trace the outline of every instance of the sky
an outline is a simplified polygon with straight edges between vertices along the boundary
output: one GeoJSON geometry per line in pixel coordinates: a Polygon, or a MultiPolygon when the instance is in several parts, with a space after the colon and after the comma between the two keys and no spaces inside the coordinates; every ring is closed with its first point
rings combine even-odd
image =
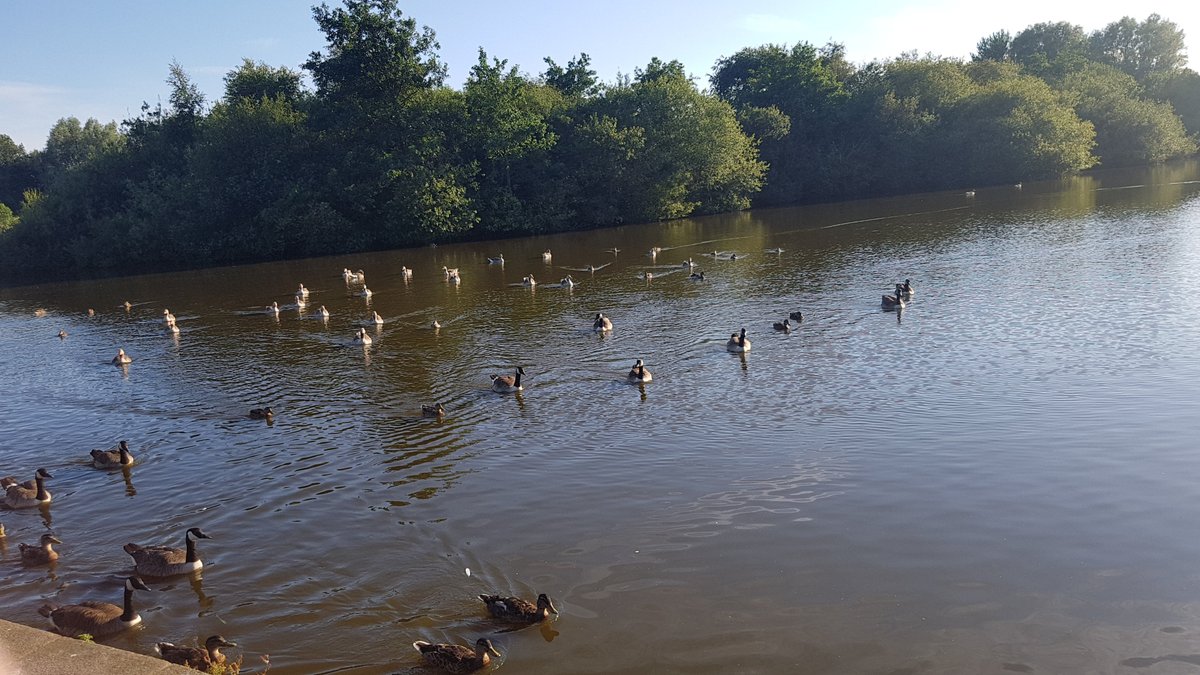
{"type": "MultiPolygon", "coordinates": [[[[604,82],[644,66],[653,57],[678,60],[704,85],[715,61],[741,49],[766,44],[843,42],[850,61],[860,63],[916,52],[968,59],[980,38],[1002,29],[1014,34],[1036,22],[1069,21],[1089,32],[1128,15],[1141,21],[1154,12],[1182,27],[1188,45],[1200,44],[1200,3],[1193,0],[1013,0],[967,4],[958,0],[842,0],[818,3],[788,0],[609,0],[599,3],[575,3],[558,0],[400,0],[401,11],[435,30],[452,87],[461,87],[481,48],[530,74],[543,73],[547,55],[562,65],[583,51],[604,82]]],[[[324,39],[312,18],[311,0],[110,0],[56,0],[52,1],[0,0],[0,130],[30,151],[43,148],[50,127],[64,117],[118,122],[137,115],[143,102],[165,102],[169,91],[165,81],[170,62],[178,61],[211,102],[222,97],[224,76],[247,58],[298,70],[310,52],[324,49],[324,39]]]]}

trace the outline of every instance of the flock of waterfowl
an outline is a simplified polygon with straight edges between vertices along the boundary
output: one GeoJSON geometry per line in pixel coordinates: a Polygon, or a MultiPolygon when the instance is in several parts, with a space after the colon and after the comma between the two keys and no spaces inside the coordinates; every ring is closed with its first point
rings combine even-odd
{"type": "MultiPolygon", "coordinates": [[[[195,547],[198,539],[212,539],[198,527],[186,529],[184,548],[128,543],[122,548],[134,561],[133,574],[125,577],[122,605],[99,601],[88,601],[71,605],[45,604],[37,611],[50,620],[57,632],[70,636],[90,635],[97,638],[110,636],[142,623],[133,605],[134,590],[150,590],[141,577],[162,578],[195,573],[204,565],[195,547]]],[[[490,665],[492,656],[501,656],[489,639],[480,637],[470,646],[415,641],[413,645],[427,663],[453,673],[468,673],[490,665]]],[[[559,611],[547,595],[541,594],[534,603],[515,597],[479,595],[491,617],[523,625],[544,621],[559,611]]],[[[227,662],[220,649],[237,646],[219,634],[208,637],[203,646],[182,647],[166,642],[156,644],[156,651],[168,661],[203,670],[227,662]]],[[[4,490],[3,503],[11,509],[48,508],[53,499],[45,484],[53,476],[41,467],[30,481],[20,482],[13,476],[0,478],[0,489],[4,490]]],[[[51,533],[44,533],[36,545],[23,543],[19,546],[21,562],[31,566],[52,564],[60,559],[53,546],[63,542],[51,533]]],[[[136,461],[124,439],[111,449],[90,451],[93,466],[100,469],[129,469],[136,461]]],[[[491,375],[491,390],[505,394],[523,391],[524,368],[516,366],[512,375],[491,375]]],[[[915,293],[908,279],[895,285],[895,293],[882,295],[881,307],[886,310],[902,309],[915,293]]],[[[343,270],[342,276],[354,296],[369,298],[374,294],[366,286],[364,271],[343,270]]],[[[745,328],[731,334],[725,346],[728,352],[745,353],[753,348],[745,328]]],[[[625,380],[636,385],[651,382],[654,377],[639,357],[629,371],[625,380]]],[[[787,333],[799,326],[804,317],[800,311],[793,311],[783,320],[772,324],[775,330],[787,333]]],[[[595,332],[603,334],[613,331],[613,321],[602,312],[597,312],[591,326],[595,332]]],[[[439,418],[446,414],[442,403],[422,405],[422,417],[439,418]]],[[[177,319],[168,309],[163,309],[163,322],[166,333],[179,334],[177,319]]],[[[679,264],[678,269],[691,271],[690,279],[701,282],[705,277],[690,258],[679,264]]],[[[247,415],[254,419],[273,420],[276,412],[270,407],[252,408],[247,415]]],[[[295,294],[296,308],[305,309],[311,292],[301,283],[295,294]]],[[[462,276],[458,268],[442,267],[444,279],[450,283],[461,284],[462,276]]],[[[353,342],[365,346],[372,344],[372,337],[360,326],[354,333],[353,342]]],[[[112,359],[113,365],[126,366],[134,360],[121,348],[112,359]]],[[[713,251],[709,256],[736,261],[738,254],[713,251]]],[[[570,289],[576,283],[568,273],[558,286],[570,289]]],[[[531,273],[523,278],[521,285],[531,287],[538,284],[531,273]]],[[[327,319],[330,314],[323,304],[315,311],[318,318],[327,319]]],[[[281,307],[274,301],[265,311],[278,317],[281,307]]],[[[593,273],[609,264],[572,269],[593,273]]],[[[373,310],[371,322],[379,327],[385,320],[373,310]]],[[[502,255],[486,260],[490,265],[504,265],[502,255]]],[[[403,266],[401,277],[410,280],[414,271],[403,266]]],[[[655,247],[647,254],[653,259],[665,249],[655,247]]],[[[548,250],[541,255],[544,262],[550,263],[553,254],[548,250]]],[[[651,279],[653,272],[645,271],[641,278],[651,279]]],[[[768,253],[782,253],[782,249],[767,249],[768,253]]],[[[60,331],[58,338],[66,338],[66,331],[60,331]]],[[[0,539],[6,535],[0,523],[0,539]]],[[[620,249],[608,249],[615,255],[620,249]]],[[[126,301],[125,310],[133,306],[126,301]]]]}

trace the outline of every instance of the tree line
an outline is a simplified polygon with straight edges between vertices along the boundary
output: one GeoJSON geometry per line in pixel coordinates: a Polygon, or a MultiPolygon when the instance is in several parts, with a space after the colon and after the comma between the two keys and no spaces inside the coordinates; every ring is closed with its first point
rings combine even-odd
{"type": "Polygon", "coordinates": [[[909,54],[856,66],[839,44],[762,45],[718,60],[704,89],[678,62],[654,59],[631,75],[601,83],[584,53],[562,65],[547,57],[543,73],[529,75],[482,51],[461,89],[448,87],[434,32],[399,11],[396,0],[345,0],[341,6],[312,8],[327,43],[301,66],[313,84],[306,87],[300,71],[247,60],[224,77],[225,95],[210,104],[177,62],[168,67],[169,99],[119,124],[65,118],[51,128],[45,148],[29,152],[0,133],[0,279],[104,275],[392,248],[433,242],[579,229],[739,210],[751,207],[956,188],[1047,178],[1092,167],[1151,163],[1195,153],[1200,129],[1200,75],[1186,67],[1183,32],[1158,14],[1139,22],[1127,17],[1091,34],[1068,22],[1036,24],[1013,36],[1003,31],[982,38],[970,61],[909,54]]]}

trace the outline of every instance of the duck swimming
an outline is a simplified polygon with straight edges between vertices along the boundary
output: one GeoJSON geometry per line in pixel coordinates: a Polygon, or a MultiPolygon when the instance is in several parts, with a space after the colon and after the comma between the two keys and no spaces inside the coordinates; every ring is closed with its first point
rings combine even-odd
{"type": "Polygon", "coordinates": [[[384,320],[381,315],[378,314],[378,312],[373,312],[373,323],[376,325],[384,325],[384,320]]]}
{"type": "Polygon", "coordinates": [[[262,408],[254,408],[249,411],[249,417],[252,419],[258,419],[273,420],[274,414],[273,409],[269,406],[262,408]]]}
{"type": "Polygon", "coordinates": [[[364,346],[372,344],[373,341],[364,328],[359,328],[354,337],[354,342],[364,345],[364,346]]]}
{"type": "Polygon", "coordinates": [[[193,527],[185,531],[185,549],[162,546],[143,546],[131,543],[126,544],[122,549],[135,560],[135,572],[140,575],[156,577],[164,577],[189,573],[200,569],[204,566],[196,550],[196,539],[212,539],[199,528],[193,527]]]}
{"type": "Polygon", "coordinates": [[[498,264],[503,265],[505,261],[502,253],[496,257],[491,257],[487,258],[488,264],[498,264]]]}
{"type": "Polygon", "coordinates": [[[443,406],[440,402],[433,405],[427,405],[429,404],[422,405],[422,416],[428,418],[439,418],[445,415],[445,411],[443,406]]]}
{"type": "Polygon", "coordinates": [[[697,281],[705,280],[705,274],[702,270],[698,272],[694,272],[690,274],[689,279],[697,281]]]}
{"type": "Polygon", "coordinates": [[[266,307],[266,313],[271,314],[277,316],[280,314],[280,310],[277,300],[270,305],[266,307]]]}
{"type": "Polygon", "coordinates": [[[901,284],[897,284],[895,294],[893,295],[883,294],[881,302],[881,306],[883,310],[901,309],[906,306],[901,284]]]}
{"type": "Polygon", "coordinates": [[[642,359],[638,359],[628,374],[627,379],[630,383],[643,383],[652,381],[652,376],[651,372],[645,369],[642,359]]]}
{"type": "Polygon", "coordinates": [[[542,258],[544,262],[551,262],[552,258],[552,254],[551,250],[547,249],[542,254],[542,258]]]}
{"type": "Polygon", "coordinates": [[[517,367],[514,375],[510,376],[506,375],[491,375],[492,384],[491,388],[498,393],[515,393],[523,390],[521,379],[525,373],[522,367],[517,367]]]}
{"type": "Polygon", "coordinates": [[[613,323],[608,317],[601,313],[598,312],[593,323],[593,330],[597,332],[607,332],[613,330],[613,323]]]}
{"type": "Polygon", "coordinates": [[[411,280],[413,275],[413,270],[402,265],[400,272],[403,279],[407,280],[411,280]]]}
{"type": "Polygon", "coordinates": [[[59,554],[51,548],[53,544],[62,544],[63,542],[50,533],[44,533],[40,538],[38,546],[24,543],[19,544],[20,556],[23,563],[27,565],[36,565],[47,564],[55,561],[59,558],[59,554]]]}
{"type": "Polygon", "coordinates": [[[517,597],[481,594],[478,596],[485,604],[490,615],[494,618],[525,623],[535,623],[543,621],[548,618],[551,613],[558,614],[558,610],[548,596],[543,593],[538,595],[535,604],[517,597]]]}
{"type": "Polygon", "coordinates": [[[501,655],[487,638],[479,638],[476,642],[474,648],[452,644],[435,644],[425,641],[414,641],[413,647],[420,652],[427,663],[454,675],[459,675],[472,672],[489,666],[491,662],[490,655],[495,655],[498,659],[501,655]]]}
{"type": "Polygon", "coordinates": [[[803,320],[803,315],[801,311],[796,311],[789,314],[789,319],[796,321],[798,323],[803,320]]]}
{"type": "Polygon", "coordinates": [[[132,358],[125,353],[123,349],[119,348],[116,356],[114,356],[111,362],[115,365],[126,365],[132,363],[132,358]]]}
{"type": "Polygon", "coordinates": [[[740,333],[733,333],[727,343],[727,351],[738,353],[743,353],[751,351],[751,343],[746,337],[746,329],[742,328],[740,333]]]}
{"type": "Polygon", "coordinates": [[[567,288],[573,288],[576,284],[571,276],[569,274],[560,281],[560,286],[567,288]]]}
{"type": "Polygon", "coordinates": [[[106,450],[94,449],[90,451],[93,466],[97,468],[111,468],[129,466],[134,463],[134,458],[129,449],[127,441],[121,440],[114,449],[106,450]]]}
{"type": "Polygon", "coordinates": [[[41,615],[50,619],[59,633],[69,637],[77,637],[86,633],[98,639],[118,633],[141,623],[142,619],[135,611],[132,604],[133,590],[150,590],[137,576],[130,576],[125,581],[125,586],[123,607],[104,602],[88,601],[79,604],[60,606],[49,604],[44,605],[38,610],[41,615]]]}
{"type": "Polygon", "coordinates": [[[183,647],[167,642],[156,643],[154,650],[166,661],[204,672],[212,671],[212,665],[220,666],[226,662],[226,656],[220,652],[221,648],[238,646],[237,644],[226,640],[223,636],[214,635],[207,638],[204,647],[183,647]]]}
{"type": "Polygon", "coordinates": [[[307,300],[309,297],[309,290],[300,282],[297,292],[297,296],[303,299],[307,300]]]}
{"type": "Polygon", "coordinates": [[[790,319],[786,319],[782,322],[776,322],[773,324],[773,328],[778,331],[781,331],[788,334],[791,330],[790,319]]]}
{"type": "Polygon", "coordinates": [[[330,316],[330,314],[323,304],[317,311],[317,316],[323,319],[328,319],[330,316]]]}
{"type": "Polygon", "coordinates": [[[373,295],[372,291],[364,285],[361,291],[359,291],[356,295],[360,297],[369,298],[373,295]]]}

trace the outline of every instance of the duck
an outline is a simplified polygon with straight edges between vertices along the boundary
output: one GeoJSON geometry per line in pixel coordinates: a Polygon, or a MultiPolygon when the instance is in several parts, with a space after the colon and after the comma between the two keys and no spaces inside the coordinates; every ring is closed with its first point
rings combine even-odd
{"type": "Polygon", "coordinates": [[[252,408],[249,412],[249,417],[252,419],[258,419],[273,420],[274,414],[273,409],[269,406],[261,408],[252,408]]]}
{"type": "Polygon", "coordinates": [[[551,613],[558,614],[558,610],[546,593],[538,594],[536,602],[532,603],[521,598],[482,594],[477,595],[485,604],[490,615],[498,619],[528,623],[538,623],[548,618],[551,613]]]}
{"type": "Polygon", "coordinates": [[[280,309],[277,301],[271,303],[271,305],[266,307],[266,313],[271,314],[278,316],[280,313],[280,309]]]}
{"type": "Polygon", "coordinates": [[[128,466],[134,464],[134,457],[130,451],[126,440],[120,440],[115,449],[105,450],[94,449],[90,451],[93,466],[97,468],[108,468],[128,466]]]}
{"type": "Polygon", "coordinates": [[[295,303],[298,309],[303,309],[307,306],[307,302],[306,297],[298,293],[295,297],[295,303]]]}
{"type": "Polygon", "coordinates": [[[361,268],[355,272],[352,273],[355,281],[359,283],[365,283],[365,273],[361,268]]]}
{"type": "Polygon", "coordinates": [[[577,284],[569,274],[560,281],[560,286],[567,288],[572,288],[577,284]]]}
{"type": "Polygon", "coordinates": [[[525,373],[522,367],[517,367],[513,376],[501,375],[491,375],[492,384],[491,388],[498,393],[512,393],[522,391],[523,387],[521,383],[521,378],[525,373]]]}
{"type": "Polygon", "coordinates": [[[732,334],[727,343],[727,352],[744,353],[751,351],[751,342],[745,337],[746,333],[746,329],[742,327],[741,332],[732,334]]]}
{"type": "Polygon", "coordinates": [[[1023,188],[1023,184],[1020,182],[1013,184],[1012,188],[1019,190],[1023,188]]]}
{"type": "Polygon", "coordinates": [[[649,382],[653,379],[651,372],[645,369],[642,359],[638,359],[628,374],[627,379],[630,383],[649,382]]]}
{"type": "Polygon", "coordinates": [[[88,308],[87,311],[87,316],[90,317],[94,317],[95,315],[95,310],[92,308],[88,308]]]}
{"type": "Polygon", "coordinates": [[[176,317],[170,313],[169,309],[164,308],[163,315],[164,325],[168,326],[176,322],[176,317]]]}
{"type": "Polygon", "coordinates": [[[296,292],[297,297],[307,300],[309,297],[310,292],[301,282],[298,287],[297,294],[296,292]]]}
{"type": "Polygon", "coordinates": [[[685,268],[689,269],[695,266],[693,259],[689,257],[688,259],[684,261],[680,264],[680,268],[685,268]]]}
{"type": "Polygon", "coordinates": [[[442,325],[439,321],[435,319],[430,325],[430,328],[436,331],[441,329],[442,325]]]}
{"type": "Polygon", "coordinates": [[[785,333],[790,333],[791,329],[790,319],[786,319],[781,322],[775,322],[772,327],[777,331],[781,331],[785,333]]]}
{"type": "Polygon", "coordinates": [[[48,314],[46,309],[42,308],[37,308],[34,312],[35,317],[42,318],[46,317],[48,314]]]}
{"type": "Polygon", "coordinates": [[[364,285],[361,291],[359,291],[356,295],[360,297],[369,298],[373,295],[372,291],[364,285]]]}
{"type": "Polygon", "coordinates": [[[135,560],[135,574],[154,577],[165,577],[193,572],[202,569],[203,563],[196,552],[195,539],[212,539],[196,526],[185,531],[185,549],[162,546],[143,546],[132,543],[126,544],[122,549],[135,560]]]}
{"type": "Polygon", "coordinates": [[[900,291],[904,294],[906,300],[911,299],[915,294],[915,288],[911,284],[910,279],[905,279],[904,284],[900,287],[900,291]]]}
{"type": "Polygon", "coordinates": [[[52,495],[45,487],[45,479],[54,477],[42,467],[36,471],[32,486],[28,483],[16,483],[14,479],[11,483],[6,480],[5,488],[6,492],[4,502],[12,509],[35,507],[51,503],[52,495]]]}
{"type": "Polygon", "coordinates": [[[412,646],[421,653],[426,663],[444,670],[449,673],[456,675],[473,672],[491,665],[491,656],[501,657],[501,655],[487,638],[479,638],[475,643],[474,648],[459,645],[442,643],[436,644],[425,641],[415,641],[412,646]]]}
{"type": "Polygon", "coordinates": [[[111,362],[116,365],[124,365],[132,363],[132,358],[126,354],[122,348],[119,348],[117,354],[113,358],[111,362]]]}
{"type": "Polygon", "coordinates": [[[68,335],[68,333],[64,330],[60,330],[57,335],[57,336],[60,340],[65,339],[68,335]]]}
{"type": "Polygon", "coordinates": [[[220,666],[226,662],[226,656],[220,652],[220,648],[237,647],[236,643],[230,642],[221,635],[212,635],[206,639],[204,647],[183,647],[167,642],[156,643],[154,649],[163,659],[169,662],[205,672],[210,672],[213,665],[220,666]]]}
{"type": "Polygon", "coordinates": [[[649,281],[654,278],[653,272],[647,271],[638,276],[643,279],[649,281]]]}
{"type": "Polygon", "coordinates": [[[321,305],[317,312],[317,316],[323,319],[328,319],[331,315],[324,305],[321,305]]]}
{"type": "Polygon", "coordinates": [[[443,266],[443,272],[445,280],[451,280],[459,277],[459,268],[448,268],[447,266],[443,266]]]}
{"type": "Polygon", "coordinates": [[[413,276],[413,270],[405,266],[402,266],[400,272],[403,279],[407,280],[411,280],[413,276]]]}
{"type": "Polygon", "coordinates": [[[372,344],[373,340],[367,333],[365,329],[361,328],[355,333],[354,339],[353,337],[354,342],[364,345],[364,346],[372,344]]]}
{"type": "Polygon", "coordinates": [[[657,256],[663,249],[657,246],[649,248],[647,255],[653,258],[657,256]]]}
{"type": "Polygon", "coordinates": [[[432,405],[426,404],[421,406],[422,416],[428,418],[439,418],[445,415],[445,411],[443,406],[440,402],[432,405]]]}
{"type": "Polygon", "coordinates": [[[797,322],[802,322],[803,318],[802,312],[798,311],[794,311],[789,314],[789,319],[793,320],[797,322]]]}
{"type": "Polygon", "coordinates": [[[79,604],[59,606],[52,604],[46,604],[39,608],[39,614],[50,619],[59,633],[73,638],[85,634],[100,638],[116,634],[141,623],[142,619],[133,608],[132,599],[134,590],[152,590],[137,576],[130,576],[125,579],[123,607],[109,603],[94,601],[86,601],[79,604]]]}
{"type": "Polygon", "coordinates": [[[382,316],[376,311],[373,314],[373,318],[372,320],[375,325],[380,326],[384,324],[384,320],[382,316]]]}
{"type": "Polygon", "coordinates": [[[705,280],[705,274],[702,270],[698,272],[694,272],[690,274],[689,279],[698,281],[705,280]]]}
{"type": "Polygon", "coordinates": [[[127,312],[131,310],[132,306],[132,302],[126,301],[122,305],[127,312]]]}
{"type": "Polygon", "coordinates": [[[502,253],[496,257],[488,257],[487,260],[489,264],[496,264],[503,265],[505,261],[502,253]]]}
{"type": "Polygon", "coordinates": [[[537,283],[532,274],[527,275],[523,278],[522,285],[526,287],[534,287],[537,283]]]}
{"type": "Polygon", "coordinates": [[[593,323],[593,330],[597,332],[608,332],[613,330],[613,324],[611,320],[601,313],[598,312],[593,323]]]}
{"type": "Polygon", "coordinates": [[[60,555],[52,549],[53,544],[62,544],[63,542],[50,533],[46,533],[40,536],[39,545],[27,544],[23,543],[19,544],[20,556],[23,563],[27,565],[36,565],[47,564],[56,561],[60,555]]]}
{"type": "Polygon", "coordinates": [[[552,253],[550,249],[546,249],[542,254],[541,258],[542,256],[543,261],[548,263],[552,261],[552,253]]]}
{"type": "Polygon", "coordinates": [[[975,190],[968,190],[963,193],[965,197],[974,197],[976,194],[975,190]]]}
{"type": "Polygon", "coordinates": [[[772,248],[768,249],[765,250],[766,253],[781,254],[784,252],[784,249],[777,247],[776,248],[772,248]]]}

